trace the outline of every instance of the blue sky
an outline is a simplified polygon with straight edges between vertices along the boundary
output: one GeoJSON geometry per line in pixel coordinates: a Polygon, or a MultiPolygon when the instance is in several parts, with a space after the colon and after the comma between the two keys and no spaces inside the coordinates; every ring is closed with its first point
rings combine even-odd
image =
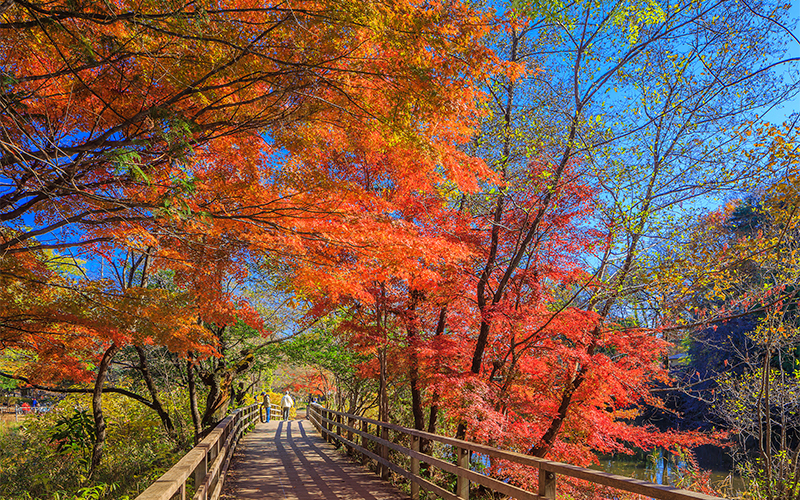
{"type": "MultiPolygon", "coordinates": [[[[774,123],[781,123],[789,119],[790,114],[800,112],[800,94],[796,94],[794,98],[766,113],[763,117],[774,123]]],[[[793,22],[793,26],[789,26],[792,30],[793,35],[800,40],[800,0],[791,0],[790,15],[793,22]]],[[[784,78],[798,80],[800,77],[800,62],[792,64],[793,70],[787,66],[782,72],[784,78]]],[[[800,57],[800,42],[798,41],[790,41],[784,56],[786,58],[800,57]]]]}

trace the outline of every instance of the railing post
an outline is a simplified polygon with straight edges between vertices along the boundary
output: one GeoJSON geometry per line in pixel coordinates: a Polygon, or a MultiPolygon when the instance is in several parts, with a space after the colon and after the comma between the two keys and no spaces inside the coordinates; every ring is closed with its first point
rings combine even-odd
{"type": "Polygon", "coordinates": [[[539,468],[538,493],[541,498],[550,499],[556,499],[556,475],[554,472],[543,470],[545,469],[539,468]]]}
{"type": "MultiPolygon", "coordinates": [[[[361,446],[365,449],[369,449],[369,444],[370,440],[363,434],[361,437],[361,446]]],[[[369,434],[369,423],[365,421],[361,421],[361,429],[364,434],[369,434]]],[[[362,464],[368,464],[369,458],[366,454],[362,454],[361,461],[362,464]]]]}
{"type": "MultiPolygon", "coordinates": [[[[469,498],[469,480],[465,477],[459,474],[457,478],[456,493],[459,499],[468,500],[469,498]]],[[[469,470],[470,464],[470,450],[461,448],[457,448],[457,465],[461,468],[469,470]]]]}
{"type": "MultiPolygon", "coordinates": [[[[195,490],[198,490],[203,483],[207,474],[208,454],[205,454],[202,460],[195,470],[194,473],[194,484],[195,490]]],[[[184,494],[182,494],[181,498],[184,498],[184,494]]]]}
{"type": "MultiPolygon", "coordinates": [[[[380,464],[380,475],[382,479],[388,479],[390,473],[390,469],[386,466],[384,464],[380,464]]],[[[382,459],[388,461],[388,454],[389,450],[387,446],[382,444],[380,447],[380,455],[382,459]]],[[[388,428],[384,426],[381,426],[380,436],[383,440],[388,441],[388,428]]]]}
{"type": "MultiPolygon", "coordinates": [[[[410,471],[413,477],[411,484],[411,492],[412,500],[419,500],[420,486],[414,479],[419,478],[420,468],[420,460],[413,457],[411,459],[411,469],[410,471]]],[[[415,435],[411,435],[411,449],[415,452],[420,452],[420,438],[415,435]]]]}
{"type": "MultiPolygon", "coordinates": [[[[335,427],[335,433],[339,436],[341,436],[342,432],[340,425],[342,422],[342,418],[341,414],[337,414],[335,420],[336,423],[334,427],[335,427]]],[[[334,445],[336,448],[340,448],[341,444],[339,440],[334,440],[334,445]]]]}
{"type": "MultiPolygon", "coordinates": [[[[355,420],[352,416],[348,416],[347,420],[347,424],[350,428],[355,426],[355,420]]],[[[351,430],[347,430],[347,439],[352,442],[353,442],[353,433],[351,430]]],[[[348,446],[347,448],[348,454],[352,456],[354,451],[352,447],[348,446]]]]}
{"type": "Polygon", "coordinates": [[[332,424],[329,420],[331,419],[331,415],[329,410],[327,408],[324,410],[326,421],[325,419],[324,424],[325,430],[329,432],[325,434],[325,440],[329,443],[331,443],[333,439],[329,433],[332,431],[332,424]]]}

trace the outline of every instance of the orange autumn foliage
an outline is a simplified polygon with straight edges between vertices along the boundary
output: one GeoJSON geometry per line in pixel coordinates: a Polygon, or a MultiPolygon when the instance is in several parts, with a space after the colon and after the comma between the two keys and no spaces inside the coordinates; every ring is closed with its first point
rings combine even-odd
{"type": "Polygon", "coordinates": [[[8,299],[0,309],[5,346],[43,354],[30,359],[38,371],[80,380],[109,343],[160,344],[178,352],[208,349],[197,320],[227,325],[240,318],[257,327],[260,321],[252,306],[223,283],[243,280],[253,254],[338,257],[341,247],[381,249],[383,239],[395,234],[378,186],[394,185],[408,192],[429,190],[446,179],[473,190],[478,178],[490,175],[483,165],[459,151],[476,120],[477,85],[492,54],[480,44],[484,16],[460,2],[373,2],[304,1],[287,8],[281,3],[219,2],[202,6],[193,2],[124,1],[16,2],[3,6],[0,15],[0,176],[6,182],[0,196],[0,267],[7,282],[8,299]],[[174,292],[133,285],[111,284],[103,270],[129,250],[148,257],[145,273],[175,270],[174,292]],[[374,178],[376,185],[362,187],[357,178],[374,178]]]}

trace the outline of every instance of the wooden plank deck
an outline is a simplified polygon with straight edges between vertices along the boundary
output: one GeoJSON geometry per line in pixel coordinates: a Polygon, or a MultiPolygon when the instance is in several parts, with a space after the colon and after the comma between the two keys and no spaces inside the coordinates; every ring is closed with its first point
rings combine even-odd
{"type": "Polygon", "coordinates": [[[230,500],[241,499],[333,500],[339,499],[388,500],[408,500],[408,496],[338,451],[319,436],[311,423],[303,418],[289,421],[273,421],[269,423],[260,423],[240,441],[224,484],[222,498],[230,500]]]}

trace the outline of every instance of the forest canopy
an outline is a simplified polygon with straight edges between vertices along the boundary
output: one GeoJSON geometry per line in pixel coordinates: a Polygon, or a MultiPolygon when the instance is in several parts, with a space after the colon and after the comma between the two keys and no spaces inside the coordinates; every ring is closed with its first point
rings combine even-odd
{"type": "MultiPolygon", "coordinates": [[[[137,405],[178,449],[203,436],[230,408],[280,384],[306,394],[326,395],[338,409],[584,467],[604,454],[725,444],[731,435],[759,498],[798,498],[800,442],[796,421],[800,348],[795,309],[797,295],[798,115],[791,111],[800,94],[797,12],[782,2],[688,1],[511,2],[326,0],[287,2],[145,0],[6,0],[0,4],[0,370],[4,386],[86,395],[84,413],[92,434],[75,470],[98,482],[117,474],[103,454],[109,437],[108,399],[137,405]],[[301,370],[278,379],[275,370],[288,365],[301,370]]],[[[502,462],[486,472],[528,488],[537,480],[502,462]]],[[[45,481],[16,490],[0,476],[2,494],[51,494],[45,481]]]]}

